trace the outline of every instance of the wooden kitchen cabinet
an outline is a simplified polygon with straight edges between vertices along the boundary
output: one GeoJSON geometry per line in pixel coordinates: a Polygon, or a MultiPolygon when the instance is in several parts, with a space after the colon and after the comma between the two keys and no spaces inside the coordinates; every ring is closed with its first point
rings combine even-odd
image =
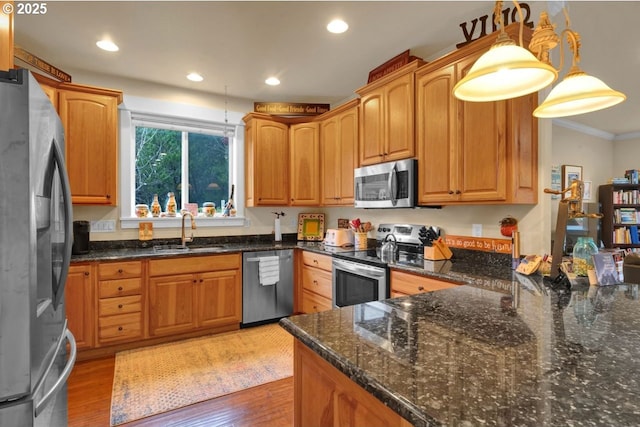
{"type": "Polygon", "coordinates": [[[336,206],[345,205],[354,206],[354,169],[358,167],[358,111],[359,99],[351,101],[328,112],[319,117],[320,123],[320,184],[321,204],[325,206],[336,206]]]}
{"type": "Polygon", "coordinates": [[[175,259],[154,259],[149,261],[149,332],[151,336],[162,336],[221,326],[238,326],[242,319],[242,287],[241,254],[226,254],[222,255],[183,257],[177,263],[175,259]]]}
{"type": "Polygon", "coordinates": [[[466,203],[501,204],[536,204],[537,198],[537,122],[532,113],[537,104],[537,94],[503,101],[477,103],[460,101],[453,96],[452,91],[454,86],[468,71],[481,54],[488,50],[494,39],[487,36],[422,67],[416,71],[416,140],[419,165],[418,172],[418,205],[436,205],[466,203]]]}
{"type": "Polygon", "coordinates": [[[292,124],[290,127],[289,145],[290,149],[290,175],[291,193],[290,206],[318,206],[320,203],[320,169],[319,123],[315,122],[307,122],[309,123],[292,124]]]}
{"type": "Polygon", "coordinates": [[[328,310],[332,309],[332,277],[332,257],[308,251],[303,251],[301,255],[301,267],[299,270],[300,277],[298,283],[300,283],[301,289],[299,289],[300,300],[300,306],[297,311],[304,313],[311,313],[328,310]]]}
{"type": "Polygon", "coordinates": [[[360,95],[359,124],[359,162],[360,166],[414,157],[415,153],[414,114],[415,114],[414,71],[425,62],[416,60],[399,69],[357,90],[356,94],[360,95]]]}
{"type": "Polygon", "coordinates": [[[275,118],[266,114],[250,113],[243,118],[245,125],[245,194],[247,207],[266,206],[289,206],[289,123],[279,121],[275,118]]]}
{"type": "Polygon", "coordinates": [[[440,290],[458,286],[458,284],[441,280],[439,280],[424,276],[391,269],[390,278],[391,297],[394,298],[421,293],[440,290]]]}
{"type": "Polygon", "coordinates": [[[110,262],[98,264],[97,299],[98,316],[97,333],[97,346],[133,341],[143,339],[145,330],[145,308],[144,304],[145,298],[143,282],[143,269],[141,261],[127,261],[125,262],[110,262]]]}
{"type": "Polygon", "coordinates": [[[410,423],[362,388],[299,341],[295,339],[294,344],[294,426],[388,426],[409,427],[410,423]]]}
{"type": "Polygon", "coordinates": [[[79,85],[62,84],[57,88],[58,96],[58,109],[65,132],[65,154],[73,204],[88,204],[117,205],[118,106],[122,101],[122,92],[79,85]]]}
{"type": "Polygon", "coordinates": [[[94,318],[93,277],[91,264],[73,264],[69,266],[69,271],[65,287],[65,308],[68,325],[69,330],[73,333],[78,350],[88,349],[94,347],[94,333],[95,325],[94,318]]]}

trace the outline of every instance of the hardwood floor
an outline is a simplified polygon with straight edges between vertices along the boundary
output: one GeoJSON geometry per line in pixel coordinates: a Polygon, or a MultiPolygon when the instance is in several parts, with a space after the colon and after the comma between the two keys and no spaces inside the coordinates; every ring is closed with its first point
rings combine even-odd
{"type": "MultiPolygon", "coordinates": [[[[225,426],[291,427],[293,423],[293,378],[291,377],[179,409],[122,425],[124,427],[204,427],[225,426]]],[[[71,374],[68,384],[68,397],[69,427],[110,427],[110,410],[115,356],[97,360],[78,362],[71,374]]]]}

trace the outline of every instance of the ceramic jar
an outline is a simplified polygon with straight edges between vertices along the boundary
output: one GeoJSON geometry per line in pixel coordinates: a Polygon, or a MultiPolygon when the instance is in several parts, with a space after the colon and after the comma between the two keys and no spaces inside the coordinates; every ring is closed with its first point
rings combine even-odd
{"type": "Polygon", "coordinates": [[[158,194],[154,194],[153,203],[152,201],[151,207],[151,211],[152,217],[159,217],[161,213],[161,206],[158,199],[158,194]]]}
{"type": "Polygon", "coordinates": [[[168,217],[175,217],[177,212],[177,206],[175,196],[173,192],[169,192],[167,196],[168,196],[168,199],[165,212],[168,217]]]}
{"type": "Polygon", "coordinates": [[[149,208],[147,204],[139,204],[135,205],[135,212],[136,216],[140,218],[144,218],[148,216],[149,210],[149,208]]]}
{"type": "Polygon", "coordinates": [[[203,203],[203,212],[206,217],[213,217],[215,214],[215,204],[212,202],[207,202],[203,203]]]}
{"type": "Polygon", "coordinates": [[[593,255],[598,253],[598,248],[592,237],[579,237],[578,240],[573,249],[573,272],[578,276],[588,276],[588,270],[593,270],[594,266],[592,256],[593,255]]]}

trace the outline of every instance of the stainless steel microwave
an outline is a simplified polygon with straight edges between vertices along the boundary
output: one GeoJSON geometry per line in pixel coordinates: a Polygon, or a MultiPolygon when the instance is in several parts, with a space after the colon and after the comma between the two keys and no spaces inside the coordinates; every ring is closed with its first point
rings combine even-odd
{"type": "Polygon", "coordinates": [[[354,174],[355,198],[354,207],[359,208],[405,208],[414,207],[416,202],[417,181],[417,159],[406,159],[397,161],[376,164],[355,169],[354,174]]]}

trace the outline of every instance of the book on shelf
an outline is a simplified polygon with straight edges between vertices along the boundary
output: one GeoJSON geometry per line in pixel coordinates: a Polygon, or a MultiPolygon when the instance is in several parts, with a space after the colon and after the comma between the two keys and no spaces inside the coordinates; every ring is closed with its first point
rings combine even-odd
{"type": "Polygon", "coordinates": [[[613,234],[613,243],[616,244],[628,244],[632,243],[631,241],[631,237],[630,230],[626,227],[618,227],[620,228],[615,228],[613,234]]]}
{"type": "Polygon", "coordinates": [[[614,184],[629,184],[630,182],[628,178],[624,177],[615,177],[611,179],[611,183],[614,184]]]}
{"type": "Polygon", "coordinates": [[[612,285],[620,283],[615,261],[614,256],[611,252],[599,252],[599,253],[592,255],[597,278],[600,286],[612,285]]]}
{"type": "Polygon", "coordinates": [[[640,242],[639,234],[638,230],[638,226],[634,225],[633,226],[629,226],[630,242],[631,241],[630,243],[635,244],[639,244],[640,242]]]}
{"type": "Polygon", "coordinates": [[[629,180],[629,183],[634,184],[638,184],[639,182],[639,171],[634,169],[630,169],[632,170],[626,170],[625,173],[625,178],[629,180]]]}
{"type": "Polygon", "coordinates": [[[636,189],[634,190],[619,190],[613,191],[612,196],[612,202],[615,204],[637,204],[640,200],[640,191],[636,189]]]}
{"type": "Polygon", "coordinates": [[[616,219],[615,217],[616,222],[623,224],[638,224],[638,211],[634,208],[619,208],[614,212],[616,215],[616,219]]]}

